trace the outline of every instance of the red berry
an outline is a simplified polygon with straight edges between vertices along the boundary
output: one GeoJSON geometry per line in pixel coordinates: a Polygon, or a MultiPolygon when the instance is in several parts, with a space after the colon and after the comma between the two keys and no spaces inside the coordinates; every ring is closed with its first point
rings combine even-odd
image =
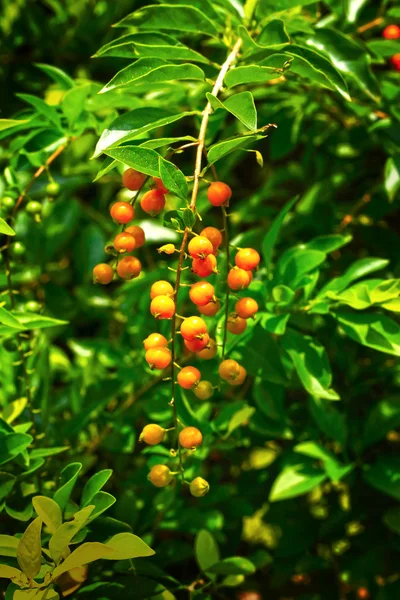
{"type": "Polygon", "coordinates": [[[192,352],[197,353],[201,351],[205,348],[206,348],[209,343],[210,338],[208,334],[204,334],[200,339],[196,338],[193,340],[189,341],[184,339],[184,343],[186,348],[192,352]]]}
{"type": "Polygon", "coordinates": [[[392,64],[395,69],[395,70],[400,71],[400,53],[399,53],[392,56],[391,61],[392,64]]]}
{"type": "Polygon", "coordinates": [[[399,26],[395,24],[390,24],[392,25],[388,25],[383,31],[382,34],[385,39],[392,40],[400,38],[400,28],[399,26]]]}
{"type": "Polygon", "coordinates": [[[167,339],[162,335],[158,333],[151,333],[144,341],[144,347],[146,351],[150,349],[150,348],[161,347],[165,347],[169,344],[168,343],[167,339]]]}
{"type": "Polygon", "coordinates": [[[235,311],[239,317],[243,319],[247,319],[255,315],[258,311],[258,304],[254,299],[249,297],[245,297],[238,300],[235,306],[235,311]]]}
{"type": "Polygon", "coordinates": [[[118,263],[117,268],[117,272],[120,277],[124,279],[132,279],[138,277],[141,271],[141,263],[136,257],[132,256],[124,256],[118,263]]]}
{"type": "Polygon", "coordinates": [[[202,442],[203,437],[199,429],[192,427],[184,427],[179,434],[179,442],[182,447],[188,449],[194,448],[200,446],[202,442]]]}
{"type": "Polygon", "coordinates": [[[145,243],[145,234],[144,230],[140,227],[136,225],[130,225],[132,226],[128,226],[125,230],[126,232],[132,234],[135,239],[136,244],[136,248],[138,248],[142,247],[145,243]]]}
{"type": "Polygon", "coordinates": [[[188,252],[192,258],[205,259],[209,255],[213,253],[214,249],[212,244],[209,239],[203,236],[196,236],[189,241],[188,248],[188,252]]]}
{"type": "Polygon", "coordinates": [[[206,237],[212,243],[214,250],[214,254],[218,249],[219,247],[222,242],[222,235],[220,231],[216,228],[210,226],[205,228],[200,232],[200,236],[206,237]]]}
{"type": "Polygon", "coordinates": [[[134,208],[127,202],[115,202],[110,209],[110,215],[114,221],[121,224],[125,224],[133,220],[134,216],[134,208]]]}
{"type": "Polygon", "coordinates": [[[139,172],[132,168],[128,168],[123,174],[122,178],[122,182],[125,187],[132,191],[136,191],[140,189],[143,185],[145,181],[147,176],[144,174],[139,172]]]}
{"type": "Polygon", "coordinates": [[[180,329],[182,336],[185,340],[192,341],[197,338],[201,340],[206,333],[207,335],[207,326],[205,322],[202,318],[196,316],[192,316],[185,319],[182,323],[180,329]]]}
{"type": "Polygon", "coordinates": [[[148,476],[149,481],[156,487],[165,487],[171,482],[173,477],[170,470],[168,466],[159,464],[152,467],[148,476]]]}
{"type": "Polygon", "coordinates": [[[230,333],[237,335],[241,334],[246,328],[247,327],[247,323],[246,319],[244,319],[238,316],[237,317],[231,316],[228,319],[227,328],[230,333]]]}
{"type": "Polygon", "coordinates": [[[197,357],[202,359],[205,360],[209,360],[215,357],[217,353],[217,345],[215,341],[215,340],[210,338],[207,345],[204,349],[199,352],[197,352],[197,357]]]}
{"type": "Polygon", "coordinates": [[[203,306],[198,306],[198,309],[201,314],[207,316],[214,316],[220,309],[220,302],[221,301],[217,300],[216,301],[212,301],[203,306]]]}
{"type": "Polygon", "coordinates": [[[156,189],[163,193],[164,195],[168,193],[169,192],[167,188],[164,185],[161,179],[162,178],[153,177],[153,181],[155,185],[156,189]]]}
{"type": "Polygon", "coordinates": [[[150,306],[150,311],[153,316],[158,319],[168,319],[172,318],[175,313],[175,304],[173,300],[168,296],[164,295],[160,295],[152,299],[150,306]]]}
{"type": "Polygon", "coordinates": [[[199,382],[201,378],[201,374],[199,370],[192,366],[182,367],[177,376],[178,383],[182,388],[187,389],[191,389],[196,386],[199,382]]]}
{"type": "Polygon", "coordinates": [[[143,429],[139,437],[139,441],[143,441],[149,445],[156,445],[160,443],[164,439],[165,435],[165,429],[157,424],[147,424],[143,429]]]}
{"type": "Polygon", "coordinates": [[[217,273],[217,262],[216,258],[213,254],[209,254],[204,260],[197,258],[193,259],[192,264],[192,272],[201,277],[207,277],[213,274],[213,273],[217,273]]]}
{"type": "Polygon", "coordinates": [[[119,252],[130,252],[136,247],[136,243],[135,239],[133,235],[124,231],[120,233],[115,237],[113,245],[115,249],[119,252]]]}
{"type": "Polygon", "coordinates": [[[151,299],[153,299],[158,296],[163,295],[168,296],[172,296],[174,293],[174,289],[172,285],[167,281],[163,280],[159,280],[152,285],[150,291],[150,295],[151,299]]]}
{"type": "Polygon", "coordinates": [[[248,287],[251,281],[249,274],[249,272],[243,269],[235,267],[230,270],[228,274],[227,281],[229,288],[236,291],[239,290],[244,289],[248,287]]]}
{"type": "Polygon", "coordinates": [[[226,205],[229,201],[232,195],[232,191],[230,187],[226,184],[222,182],[214,182],[209,186],[207,194],[208,199],[213,206],[219,206],[226,205]]]}
{"type": "Polygon", "coordinates": [[[152,216],[156,216],[164,209],[165,205],[165,197],[163,193],[157,189],[153,189],[155,190],[150,190],[143,195],[140,203],[143,210],[152,216]]]}
{"type": "Polygon", "coordinates": [[[214,287],[210,283],[206,282],[197,282],[191,286],[189,296],[193,303],[199,306],[205,306],[213,300],[215,293],[214,287]]]}
{"type": "Polygon", "coordinates": [[[369,590],[365,587],[360,587],[359,589],[358,587],[356,594],[357,594],[357,598],[361,600],[366,600],[370,597],[369,590]]]}
{"type": "Polygon", "coordinates": [[[162,370],[169,366],[171,362],[171,353],[168,348],[164,347],[154,347],[146,351],[145,358],[151,369],[155,369],[162,370]]]}
{"type": "Polygon", "coordinates": [[[243,248],[245,249],[240,249],[236,255],[235,260],[235,264],[240,268],[248,271],[253,269],[257,267],[260,261],[260,255],[255,249],[251,248],[243,248]]]}
{"type": "Polygon", "coordinates": [[[93,272],[93,281],[96,283],[105,284],[103,285],[109,284],[112,280],[114,275],[114,271],[110,265],[104,263],[100,263],[94,267],[93,272]]]}

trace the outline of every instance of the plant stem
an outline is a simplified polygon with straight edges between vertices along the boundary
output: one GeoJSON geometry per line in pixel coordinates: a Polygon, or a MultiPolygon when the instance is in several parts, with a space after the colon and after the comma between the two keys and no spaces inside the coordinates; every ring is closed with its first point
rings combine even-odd
{"type": "MultiPolygon", "coordinates": [[[[230,251],[229,236],[228,221],[226,209],[223,205],[222,209],[225,247],[227,268],[226,266],[226,272],[227,277],[230,269],[230,251]]],[[[225,307],[225,311],[224,330],[223,334],[222,355],[222,360],[226,359],[225,358],[225,354],[227,337],[227,327],[229,315],[229,304],[230,288],[226,282],[225,307]]]]}

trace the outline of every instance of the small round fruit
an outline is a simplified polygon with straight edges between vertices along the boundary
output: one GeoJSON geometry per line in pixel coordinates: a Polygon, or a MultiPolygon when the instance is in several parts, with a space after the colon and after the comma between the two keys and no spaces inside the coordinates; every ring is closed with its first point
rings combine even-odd
{"type": "Polygon", "coordinates": [[[196,236],[189,241],[188,247],[188,251],[189,255],[193,258],[200,259],[204,260],[207,256],[213,253],[214,249],[212,244],[209,239],[203,236],[196,236]]]}
{"type": "Polygon", "coordinates": [[[152,467],[150,471],[148,476],[148,480],[155,486],[160,488],[165,487],[171,482],[173,477],[169,468],[165,465],[160,464],[152,467]]]}
{"type": "Polygon", "coordinates": [[[24,308],[25,311],[30,312],[36,313],[40,312],[41,308],[41,304],[39,302],[32,300],[25,303],[24,308]]]}
{"type": "Polygon", "coordinates": [[[162,246],[157,250],[159,254],[164,253],[168,255],[172,255],[176,250],[174,244],[170,243],[162,246]]]}
{"type": "Polygon", "coordinates": [[[147,424],[143,429],[140,435],[139,441],[143,441],[149,445],[156,445],[163,441],[166,433],[165,429],[157,424],[147,424]]]}
{"type": "Polygon", "coordinates": [[[168,193],[169,192],[167,188],[164,185],[161,179],[162,178],[153,177],[153,181],[156,188],[158,190],[164,194],[164,195],[168,193]]]}
{"type": "Polygon", "coordinates": [[[220,309],[220,304],[219,300],[215,300],[217,301],[212,301],[203,306],[198,306],[198,309],[201,314],[207,316],[214,316],[220,309]]]}
{"type": "Polygon", "coordinates": [[[357,589],[356,595],[359,600],[366,600],[370,598],[370,596],[368,588],[364,587],[361,587],[357,589]]]}
{"type": "Polygon", "coordinates": [[[131,279],[138,277],[141,271],[141,263],[136,257],[132,256],[125,256],[118,262],[117,269],[117,273],[121,278],[130,280],[131,279]]]}
{"type": "Polygon", "coordinates": [[[113,220],[117,223],[122,224],[126,224],[134,219],[134,209],[132,205],[127,202],[119,201],[113,204],[110,209],[110,214],[113,220]]]}
{"type": "Polygon", "coordinates": [[[227,283],[229,288],[236,291],[241,290],[246,288],[250,285],[251,279],[248,273],[250,272],[238,267],[234,267],[228,272],[227,283]]]}
{"type": "Polygon", "coordinates": [[[25,253],[26,249],[24,245],[20,242],[16,242],[11,246],[12,254],[16,256],[21,256],[25,253]]]}
{"type": "Polygon", "coordinates": [[[258,591],[250,590],[245,590],[240,592],[237,598],[239,600],[262,600],[262,596],[261,595],[258,591]]]}
{"type": "Polygon", "coordinates": [[[248,297],[245,297],[240,299],[236,302],[235,309],[236,314],[243,319],[247,319],[255,315],[258,311],[258,305],[256,301],[252,298],[248,297]]]}
{"type": "Polygon", "coordinates": [[[200,232],[200,236],[206,237],[212,243],[214,251],[215,252],[217,251],[219,247],[222,242],[222,235],[220,231],[216,228],[211,226],[205,228],[200,232]]]}
{"type": "Polygon", "coordinates": [[[400,53],[397,53],[391,57],[391,63],[395,70],[400,71],[400,53]]]}
{"type": "Polygon", "coordinates": [[[238,316],[236,317],[232,316],[228,317],[227,330],[231,333],[235,335],[239,335],[244,332],[247,326],[247,320],[242,318],[238,316]]]}
{"type": "Polygon", "coordinates": [[[151,300],[158,296],[172,296],[174,293],[174,289],[172,285],[167,281],[163,280],[160,280],[151,285],[150,294],[151,300]]]}
{"type": "Polygon", "coordinates": [[[3,208],[8,208],[6,209],[12,208],[15,204],[15,199],[10,196],[6,196],[2,198],[0,204],[3,208]]]}
{"type": "Polygon", "coordinates": [[[169,366],[171,362],[171,353],[168,348],[164,347],[154,347],[146,351],[145,358],[146,361],[152,370],[153,369],[162,370],[169,366]]]}
{"type": "Polygon", "coordinates": [[[238,386],[242,385],[247,375],[247,372],[245,368],[240,365],[239,366],[239,372],[235,378],[227,381],[232,385],[237,386],[238,386]]]}
{"type": "Polygon", "coordinates": [[[6,338],[8,339],[3,339],[2,344],[3,348],[8,352],[13,353],[11,352],[16,352],[18,349],[18,341],[12,338],[6,338]]]}
{"type": "Polygon", "coordinates": [[[60,184],[54,181],[50,182],[46,185],[46,193],[52,196],[56,196],[59,193],[60,189],[60,184]]]}
{"type": "Polygon", "coordinates": [[[182,367],[177,376],[178,383],[182,388],[187,389],[191,389],[196,386],[199,382],[201,378],[201,374],[199,370],[192,366],[182,367]]]}
{"type": "Polygon", "coordinates": [[[205,380],[201,380],[195,388],[194,393],[197,398],[201,400],[207,400],[211,398],[213,396],[214,390],[213,386],[211,382],[205,380]]]}
{"type": "Polygon", "coordinates": [[[175,304],[173,300],[168,296],[164,295],[160,295],[153,298],[150,304],[150,311],[153,316],[158,319],[168,319],[172,318],[175,313],[175,304]]]}
{"type": "Polygon", "coordinates": [[[260,255],[255,249],[251,248],[243,248],[238,251],[235,257],[235,264],[240,268],[249,271],[257,267],[260,261],[260,255]]]}
{"type": "Polygon", "coordinates": [[[144,230],[140,227],[136,225],[130,225],[124,230],[128,233],[132,235],[135,238],[136,246],[134,247],[138,248],[142,247],[145,243],[145,234],[144,230]]]}
{"type": "Polygon", "coordinates": [[[146,191],[142,198],[140,204],[143,211],[153,216],[157,215],[164,209],[165,205],[165,197],[163,193],[157,189],[146,191]]]}
{"type": "Polygon", "coordinates": [[[229,201],[232,195],[232,191],[230,187],[226,184],[222,182],[213,182],[208,189],[207,195],[208,199],[213,206],[221,206],[226,205],[229,201]]]}
{"type": "Polygon", "coordinates": [[[152,333],[144,340],[143,344],[146,351],[150,349],[150,348],[161,347],[167,347],[168,343],[167,339],[161,334],[157,333],[152,333]]]}
{"type": "Polygon", "coordinates": [[[207,481],[204,479],[200,477],[196,477],[190,484],[190,493],[195,497],[202,497],[206,495],[209,491],[210,487],[207,481]]]}
{"type": "Polygon", "coordinates": [[[390,24],[392,25],[389,25],[383,30],[382,35],[385,39],[390,40],[399,39],[400,37],[400,28],[399,26],[395,24],[390,24]]]}
{"type": "Polygon", "coordinates": [[[210,338],[206,348],[197,353],[197,357],[204,360],[209,360],[214,358],[217,354],[218,348],[215,340],[210,338]]]}
{"type": "Polygon", "coordinates": [[[189,296],[191,300],[195,305],[200,306],[204,306],[208,304],[213,300],[215,293],[214,287],[210,283],[206,282],[197,282],[192,285],[189,292],[189,296]]]}
{"type": "Polygon", "coordinates": [[[93,272],[93,279],[94,283],[99,283],[105,285],[109,284],[112,280],[114,275],[114,271],[112,267],[105,263],[100,263],[94,267],[93,272]]]}
{"type": "Polygon", "coordinates": [[[222,361],[219,367],[218,371],[221,378],[226,381],[231,381],[237,378],[240,372],[240,366],[238,362],[232,359],[227,359],[222,361]]]}
{"type": "Polygon", "coordinates": [[[200,339],[196,338],[194,340],[190,341],[184,339],[184,343],[187,349],[191,351],[192,352],[197,353],[201,351],[205,348],[206,348],[209,343],[209,339],[210,339],[208,334],[204,334],[200,339]]]}
{"type": "Polygon", "coordinates": [[[192,341],[197,338],[200,339],[207,333],[207,326],[205,322],[202,318],[196,316],[192,316],[185,319],[182,323],[180,327],[180,331],[182,336],[185,340],[192,341]]]}
{"type": "Polygon", "coordinates": [[[121,253],[126,252],[130,252],[136,247],[136,243],[135,239],[133,235],[125,231],[118,234],[115,238],[113,243],[114,247],[117,251],[121,253]]]}
{"type": "Polygon", "coordinates": [[[40,202],[34,201],[29,201],[26,206],[26,211],[31,214],[36,214],[40,213],[42,209],[42,205],[40,202]]]}
{"type": "Polygon", "coordinates": [[[200,446],[203,438],[202,434],[198,428],[194,427],[185,427],[180,431],[179,436],[179,442],[182,447],[186,449],[196,448],[200,446]]]}
{"type": "Polygon", "coordinates": [[[147,176],[144,174],[139,172],[132,168],[127,168],[129,169],[125,170],[122,176],[122,182],[123,186],[132,191],[137,191],[144,185],[147,176]]]}
{"type": "Polygon", "coordinates": [[[192,262],[192,272],[201,277],[207,277],[217,272],[217,262],[216,258],[213,254],[209,254],[205,259],[194,258],[192,262]]]}

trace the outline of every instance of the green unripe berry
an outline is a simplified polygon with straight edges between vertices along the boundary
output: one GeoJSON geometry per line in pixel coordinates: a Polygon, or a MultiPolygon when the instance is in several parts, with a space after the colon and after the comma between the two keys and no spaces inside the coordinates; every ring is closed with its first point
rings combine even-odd
{"type": "Polygon", "coordinates": [[[196,477],[190,484],[190,490],[191,494],[195,497],[202,497],[206,495],[209,491],[210,487],[208,482],[204,479],[200,477],[196,477]]]}
{"type": "Polygon", "coordinates": [[[34,201],[29,201],[26,206],[26,211],[31,214],[36,214],[41,212],[42,208],[42,206],[40,202],[34,201]]]}
{"type": "Polygon", "coordinates": [[[12,253],[17,256],[21,256],[25,253],[26,249],[24,245],[20,242],[16,242],[12,245],[11,250],[12,248],[12,253]]]}
{"type": "Polygon", "coordinates": [[[15,199],[9,196],[6,196],[1,199],[1,206],[8,209],[13,207],[15,203],[15,199]]]}
{"type": "Polygon", "coordinates": [[[8,352],[13,352],[17,351],[18,347],[18,343],[16,339],[12,338],[8,338],[4,340],[3,339],[2,344],[3,348],[8,352]]]}
{"type": "Polygon", "coordinates": [[[27,302],[26,302],[24,306],[24,310],[27,312],[34,312],[36,313],[40,311],[41,310],[41,306],[39,302],[32,300],[27,302]]]}
{"type": "Polygon", "coordinates": [[[46,187],[46,192],[50,195],[54,196],[58,194],[60,190],[60,186],[58,182],[52,181],[53,182],[49,182],[46,187]]]}

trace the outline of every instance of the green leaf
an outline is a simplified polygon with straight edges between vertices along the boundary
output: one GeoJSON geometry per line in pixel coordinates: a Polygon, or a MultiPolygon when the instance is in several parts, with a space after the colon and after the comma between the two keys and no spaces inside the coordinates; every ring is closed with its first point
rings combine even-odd
{"type": "Polygon", "coordinates": [[[0,464],[4,464],[8,462],[13,459],[24,451],[29,445],[33,440],[32,436],[26,434],[20,433],[8,433],[0,432],[0,464]]]}
{"type": "Polygon", "coordinates": [[[201,33],[216,37],[218,34],[218,30],[210,19],[198,9],[188,5],[165,5],[152,5],[144,7],[130,14],[115,25],[117,27],[139,27],[141,32],[148,30],[153,31],[162,30],[187,32],[196,34],[201,33]]]}
{"type": "Polygon", "coordinates": [[[116,167],[118,163],[118,161],[107,156],[104,160],[101,167],[93,181],[94,182],[98,181],[100,179],[110,171],[116,167]]]}
{"type": "Polygon", "coordinates": [[[388,195],[389,202],[393,202],[397,193],[400,188],[400,154],[395,156],[391,157],[386,161],[384,173],[384,183],[385,189],[388,195]]]}
{"type": "Polygon", "coordinates": [[[392,531],[400,535],[400,507],[395,507],[386,511],[383,516],[383,521],[386,526],[392,531]]]}
{"type": "Polygon", "coordinates": [[[345,235],[337,234],[332,234],[328,235],[324,235],[318,236],[306,244],[307,249],[316,250],[326,253],[330,253],[346,245],[352,241],[353,237],[349,234],[345,235]]]}
{"type": "Polygon", "coordinates": [[[225,78],[225,83],[228,88],[234,87],[238,85],[253,83],[265,83],[271,79],[275,79],[281,75],[287,56],[282,55],[281,63],[277,66],[270,66],[265,64],[262,66],[257,65],[241,66],[229,70],[225,78]]]}
{"type": "Polygon", "coordinates": [[[43,522],[47,527],[50,533],[55,533],[62,523],[62,515],[61,510],[59,506],[55,501],[48,497],[42,496],[35,496],[32,500],[32,502],[34,509],[43,522]]]}
{"type": "Polygon", "coordinates": [[[387,316],[378,314],[355,313],[338,311],[331,313],[335,318],[349,337],[361,344],[368,347],[391,355],[400,356],[400,328],[398,324],[387,316]]]}
{"type": "Polygon", "coordinates": [[[64,446],[60,447],[38,448],[34,448],[30,453],[30,455],[31,459],[35,459],[40,458],[52,456],[59,454],[66,451],[70,449],[70,447],[68,446],[64,446]]]}
{"type": "Polygon", "coordinates": [[[347,430],[346,421],[343,414],[340,413],[332,404],[332,403],[324,399],[311,396],[309,399],[308,407],[312,417],[321,431],[327,436],[336,440],[344,446],[345,446],[347,437],[347,430]]]}
{"type": "Polygon", "coordinates": [[[278,335],[285,335],[286,327],[290,317],[290,314],[284,314],[276,315],[272,313],[264,312],[260,322],[262,327],[271,333],[278,335]]]}
{"type": "Polygon", "coordinates": [[[116,502],[116,498],[112,495],[108,493],[103,491],[98,491],[94,496],[91,501],[95,508],[89,519],[89,523],[90,522],[95,519],[104,512],[116,502]]]}
{"type": "Polygon", "coordinates": [[[278,214],[275,218],[263,240],[262,245],[262,252],[264,261],[264,265],[267,270],[269,269],[271,262],[274,248],[281,228],[287,215],[291,210],[298,199],[298,196],[296,196],[285,205],[278,214]]]}
{"type": "Polygon", "coordinates": [[[53,497],[54,501],[59,505],[62,511],[64,511],[67,505],[76,482],[82,467],[82,463],[71,463],[62,470],[60,477],[60,486],[55,493],[53,497]]]}
{"type": "Polygon", "coordinates": [[[257,114],[253,96],[250,91],[244,91],[229,97],[223,102],[216,97],[209,93],[206,94],[207,98],[214,110],[221,108],[226,110],[232,114],[248,128],[254,132],[257,128],[257,114]]]}
{"type": "Polygon", "coordinates": [[[363,476],[367,483],[381,492],[400,500],[400,458],[397,456],[380,456],[373,465],[365,465],[363,476]]]}
{"type": "Polygon", "coordinates": [[[185,226],[189,228],[190,229],[192,229],[196,222],[196,216],[195,212],[188,208],[187,208],[183,210],[182,211],[182,218],[185,226]]]}
{"type": "Polygon", "coordinates": [[[16,317],[10,312],[4,308],[0,306],[0,323],[1,323],[10,327],[21,330],[23,327],[16,317]]]}
{"type": "Polygon", "coordinates": [[[346,270],[342,276],[333,279],[326,284],[321,290],[318,295],[318,297],[323,297],[327,291],[339,292],[345,289],[352,282],[373,272],[383,269],[389,264],[389,260],[377,258],[370,257],[357,260],[346,270]]]}
{"type": "Polygon", "coordinates": [[[110,469],[104,469],[94,474],[86,483],[82,492],[81,501],[81,507],[87,506],[90,502],[91,503],[95,495],[100,491],[110,478],[113,471],[110,469]]]}
{"type": "Polygon", "coordinates": [[[220,575],[249,575],[255,573],[256,569],[255,565],[251,561],[246,558],[242,557],[236,557],[232,557],[226,558],[216,563],[209,568],[207,572],[214,573],[220,575]]]}
{"type": "Polygon", "coordinates": [[[4,234],[9,236],[13,236],[15,235],[15,231],[10,227],[4,219],[0,218],[0,234],[4,234]]]}
{"type": "Polygon", "coordinates": [[[45,73],[59,85],[61,89],[69,89],[75,86],[75,83],[73,79],[67,75],[64,71],[59,68],[54,66],[41,63],[34,63],[34,65],[45,73]]]}
{"type": "Polygon", "coordinates": [[[0,537],[0,555],[4,556],[17,557],[17,549],[20,541],[18,538],[8,535],[1,534],[0,537]]]}
{"type": "Polygon", "coordinates": [[[204,529],[198,532],[195,539],[195,555],[198,566],[202,572],[206,572],[209,568],[220,560],[220,555],[218,545],[212,534],[204,529]]]}
{"type": "Polygon", "coordinates": [[[77,548],[58,566],[54,570],[52,574],[52,578],[55,579],[68,571],[114,554],[115,550],[99,542],[87,542],[82,544],[77,548]]]}
{"type": "Polygon", "coordinates": [[[210,165],[213,164],[228,154],[240,148],[246,147],[251,143],[262,139],[266,136],[260,135],[245,135],[240,137],[227,139],[220,142],[214,143],[209,149],[207,158],[210,165]]]}
{"type": "Polygon", "coordinates": [[[48,104],[42,99],[32,95],[28,94],[16,94],[17,98],[18,97],[32,106],[38,111],[38,113],[43,115],[51,122],[55,124],[62,132],[61,119],[60,115],[55,107],[48,104]]]}
{"type": "Polygon", "coordinates": [[[251,417],[255,413],[255,408],[246,405],[233,415],[229,421],[227,431],[223,437],[225,439],[229,438],[234,431],[243,425],[246,424],[251,417]]]}
{"type": "MultiPolygon", "coordinates": [[[[27,397],[23,397],[9,403],[5,408],[2,415],[5,421],[9,424],[13,423],[22,413],[24,411],[27,404],[27,397]]],[[[1,314],[0,317],[1,320],[1,314]]]]}
{"type": "MultiPolygon", "coordinates": [[[[252,43],[253,48],[273,48],[278,49],[290,42],[289,36],[286,30],[284,21],[280,19],[271,19],[263,26],[255,41],[252,40],[253,44],[252,43]]],[[[246,40],[244,45],[246,48],[246,40]]]]}
{"type": "Polygon", "coordinates": [[[312,441],[308,441],[296,445],[293,449],[294,452],[299,453],[322,462],[326,472],[331,481],[338,481],[347,475],[352,469],[354,465],[348,465],[344,466],[340,464],[336,457],[319,443],[312,441]]]}
{"type": "Polygon", "coordinates": [[[68,549],[69,545],[75,536],[86,524],[94,509],[94,505],[90,505],[75,513],[73,520],[61,524],[54,533],[49,542],[49,550],[52,558],[57,565],[60,562],[61,558],[65,558],[68,553],[68,549]]]}
{"type": "MultiPolygon", "coordinates": [[[[21,330],[43,329],[46,328],[64,325],[68,324],[68,321],[61,320],[33,313],[23,312],[17,312],[18,320],[21,330]]],[[[0,329],[0,335],[1,333],[1,327],[0,329]]]]}
{"type": "Polygon", "coordinates": [[[398,40],[372,39],[367,44],[368,49],[378,56],[384,59],[387,59],[400,52],[400,44],[398,40]]]}
{"type": "Polygon", "coordinates": [[[315,3],[315,0],[280,0],[278,5],[275,0],[260,0],[257,4],[256,10],[256,14],[259,18],[263,18],[266,14],[269,15],[273,14],[274,12],[278,12],[285,11],[289,9],[310,5],[315,3]]]}
{"type": "Polygon", "coordinates": [[[390,430],[395,429],[400,426],[400,397],[393,397],[385,400],[382,400],[375,405],[369,413],[364,429],[362,441],[364,449],[385,437],[390,430]]]}
{"type": "Polygon", "coordinates": [[[17,549],[17,560],[20,567],[24,574],[30,579],[35,577],[39,572],[41,568],[41,540],[42,520],[38,517],[28,526],[19,542],[17,549]]]}
{"type": "Polygon", "coordinates": [[[345,304],[357,310],[362,310],[370,307],[374,305],[380,305],[385,306],[386,303],[399,298],[400,294],[400,280],[396,279],[383,280],[375,279],[370,279],[356,284],[339,293],[327,291],[326,296],[340,303],[345,304]]]}
{"type": "Polygon", "coordinates": [[[301,286],[305,275],[314,271],[326,261],[326,254],[318,250],[310,250],[304,246],[299,246],[284,254],[277,264],[276,271],[274,275],[274,282],[285,285],[294,290],[301,286]]]}
{"type": "Polygon", "coordinates": [[[107,560],[121,560],[132,559],[140,557],[146,557],[154,555],[155,551],[148,546],[140,537],[128,532],[123,532],[115,535],[106,542],[106,546],[114,550],[113,554],[103,557],[107,560]]]}
{"type": "Polygon", "coordinates": [[[0,119],[0,131],[3,131],[25,123],[29,123],[29,119],[15,120],[17,119],[0,119]]]}
{"type": "Polygon", "coordinates": [[[320,345],[318,341],[311,337],[302,335],[289,328],[282,340],[283,346],[289,355],[292,361],[298,375],[305,389],[313,396],[330,400],[339,400],[340,396],[331,387],[332,375],[327,355],[325,349],[320,345]]]}
{"type": "Polygon", "coordinates": [[[175,165],[160,156],[159,159],[159,173],[163,183],[168,190],[185,201],[187,201],[188,192],[188,188],[185,176],[175,165]]]}
{"type": "Polygon", "coordinates": [[[326,474],[317,469],[303,463],[286,466],[281,472],[275,480],[271,489],[268,501],[273,502],[293,498],[307,493],[323,482],[326,478],[326,474]]]}
{"type": "Polygon", "coordinates": [[[125,146],[118,148],[110,148],[105,153],[128,166],[133,168],[144,174],[152,176],[159,177],[159,168],[158,164],[159,154],[153,150],[135,146],[125,146]]]}
{"type": "Polygon", "coordinates": [[[196,65],[188,63],[180,65],[170,64],[162,59],[152,58],[141,58],[131,65],[129,65],[121,70],[101,89],[99,93],[105,93],[115,89],[136,84],[155,84],[167,81],[186,80],[205,80],[205,75],[202,69],[196,65]]]}

